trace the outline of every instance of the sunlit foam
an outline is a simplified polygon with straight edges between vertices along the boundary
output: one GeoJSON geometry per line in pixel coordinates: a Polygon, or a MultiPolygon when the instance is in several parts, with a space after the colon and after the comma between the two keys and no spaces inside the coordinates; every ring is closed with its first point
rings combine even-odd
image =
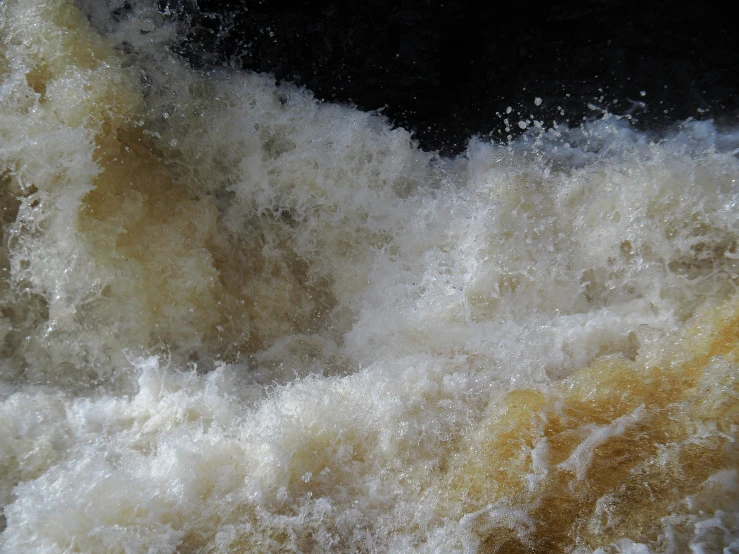
{"type": "Polygon", "coordinates": [[[190,69],[170,52],[175,32],[167,18],[145,2],[114,18],[103,1],[13,0],[0,6],[0,194],[3,241],[0,251],[0,494],[3,552],[181,552],[318,551],[411,552],[708,552],[735,547],[739,536],[737,468],[737,187],[739,135],[705,122],[686,122],[658,137],[634,132],[626,120],[608,115],[574,129],[531,126],[519,140],[503,146],[472,138],[465,154],[453,160],[418,150],[408,134],[377,115],[315,101],[309,92],[258,75],[190,69]]]}

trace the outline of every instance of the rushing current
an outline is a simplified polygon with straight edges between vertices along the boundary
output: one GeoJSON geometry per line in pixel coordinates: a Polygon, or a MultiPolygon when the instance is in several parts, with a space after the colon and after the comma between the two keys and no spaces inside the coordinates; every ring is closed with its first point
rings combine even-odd
{"type": "Polygon", "coordinates": [[[51,553],[452,552],[697,553],[739,552],[739,132],[689,120],[657,135],[634,131],[627,118],[605,113],[594,122],[549,127],[511,112],[506,125],[528,129],[505,145],[473,138],[464,154],[452,159],[420,150],[407,131],[393,127],[381,115],[314,100],[311,92],[258,75],[228,70],[194,71],[172,53],[176,31],[154,3],[139,3],[124,17],[100,0],[3,0],[0,11],[0,553],[51,553]]]}

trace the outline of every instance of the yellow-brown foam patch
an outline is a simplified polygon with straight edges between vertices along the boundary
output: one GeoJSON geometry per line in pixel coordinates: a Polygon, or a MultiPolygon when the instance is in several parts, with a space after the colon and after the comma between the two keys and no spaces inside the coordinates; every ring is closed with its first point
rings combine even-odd
{"type": "Polygon", "coordinates": [[[494,403],[480,426],[466,438],[465,445],[452,459],[441,505],[458,515],[477,513],[470,523],[479,537],[483,552],[565,552],[577,546],[596,548],[626,537],[659,550],[665,545],[661,517],[689,512],[684,498],[699,493],[706,480],[717,471],[736,468],[737,452],[734,442],[739,424],[739,379],[735,369],[739,344],[739,312],[734,301],[701,317],[662,366],[647,367],[619,358],[604,358],[571,376],[551,391],[517,390],[508,393],[502,402],[494,403]],[[515,517],[515,511],[523,506],[528,518],[515,517]]]}
{"type": "MultiPolygon", "coordinates": [[[[76,307],[75,319],[89,329],[106,329],[109,337],[123,336],[119,344],[144,348],[158,347],[196,361],[202,357],[228,359],[266,347],[274,338],[311,330],[333,304],[325,279],[318,283],[308,278],[308,263],[293,251],[288,221],[256,215],[253,228],[227,232],[220,224],[220,214],[211,195],[191,192],[201,187],[179,183],[152,133],[145,132],[143,101],[121,66],[121,57],[93,32],[81,13],[69,3],[8,6],[45,35],[44,41],[53,43],[54,56],[49,57],[47,48],[38,49],[15,28],[4,29],[8,43],[16,45],[19,58],[28,69],[25,80],[37,98],[30,100],[37,118],[46,128],[83,127],[92,133],[93,159],[100,171],[79,206],[75,240],[81,239],[98,276],[89,286],[88,300],[76,307]],[[272,255],[264,253],[268,241],[272,255]]],[[[70,168],[60,164],[56,174],[43,175],[44,181],[32,184],[46,194],[63,196],[70,168]]],[[[1,193],[11,197],[22,196],[24,187],[11,171],[1,193]]],[[[28,163],[26,159],[7,161],[20,168],[28,163]]],[[[119,345],[111,338],[114,350],[119,345]]]]}

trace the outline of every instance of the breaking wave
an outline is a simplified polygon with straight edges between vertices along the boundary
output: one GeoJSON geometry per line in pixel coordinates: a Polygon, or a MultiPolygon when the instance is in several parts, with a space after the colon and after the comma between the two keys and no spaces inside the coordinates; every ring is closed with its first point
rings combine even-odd
{"type": "Polygon", "coordinates": [[[407,131],[393,128],[381,115],[316,101],[308,91],[261,76],[228,70],[194,71],[171,53],[176,31],[165,15],[143,2],[122,16],[101,1],[9,0],[0,5],[0,214],[3,240],[0,249],[0,551],[5,552],[617,552],[727,552],[739,548],[738,426],[739,422],[739,184],[739,131],[717,129],[712,122],[687,121],[658,136],[632,130],[626,119],[608,115],[575,128],[522,121],[527,133],[505,145],[472,138],[464,155],[452,159],[419,150],[407,131]]]}

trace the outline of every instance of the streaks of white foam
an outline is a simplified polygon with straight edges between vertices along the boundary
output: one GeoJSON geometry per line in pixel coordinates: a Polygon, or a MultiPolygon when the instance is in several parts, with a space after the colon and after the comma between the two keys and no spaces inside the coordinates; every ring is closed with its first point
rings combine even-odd
{"type": "Polygon", "coordinates": [[[645,411],[645,405],[640,405],[634,412],[616,419],[608,425],[589,425],[580,430],[587,435],[584,440],[578,445],[568,459],[560,463],[558,467],[574,473],[579,481],[585,478],[596,448],[611,438],[621,436],[627,429],[643,418],[645,411]]]}

